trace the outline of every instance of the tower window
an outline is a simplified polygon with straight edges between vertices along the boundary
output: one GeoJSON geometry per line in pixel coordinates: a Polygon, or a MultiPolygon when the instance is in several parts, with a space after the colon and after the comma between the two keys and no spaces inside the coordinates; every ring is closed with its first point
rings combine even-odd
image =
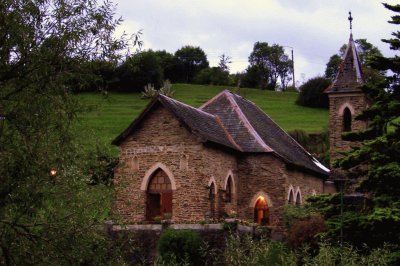
{"type": "Polygon", "coordinates": [[[349,108],[346,107],[344,110],[343,115],[343,130],[344,132],[348,132],[351,131],[352,116],[350,111],[349,108]]]}

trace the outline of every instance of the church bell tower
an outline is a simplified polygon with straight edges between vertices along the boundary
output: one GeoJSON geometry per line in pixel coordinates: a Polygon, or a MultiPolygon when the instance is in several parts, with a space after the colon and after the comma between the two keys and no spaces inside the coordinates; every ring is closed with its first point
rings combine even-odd
{"type": "MultiPolygon", "coordinates": [[[[354,120],[361,112],[369,106],[370,102],[366,94],[361,88],[365,84],[360,61],[355,42],[351,31],[350,35],[346,51],[345,51],[342,62],[339,67],[337,75],[334,81],[324,92],[328,94],[329,100],[329,130],[330,152],[330,163],[332,167],[335,160],[341,157],[340,152],[347,151],[353,146],[357,145],[356,143],[342,140],[341,133],[348,132],[354,132],[363,130],[367,128],[367,121],[354,120]]],[[[350,30],[352,30],[352,21],[351,12],[349,12],[350,30]]]]}

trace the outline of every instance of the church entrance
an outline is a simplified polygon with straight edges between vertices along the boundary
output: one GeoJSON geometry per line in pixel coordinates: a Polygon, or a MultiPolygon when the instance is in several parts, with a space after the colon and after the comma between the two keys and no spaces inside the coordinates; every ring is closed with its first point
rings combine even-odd
{"type": "Polygon", "coordinates": [[[259,196],[257,200],[254,209],[254,222],[259,224],[262,225],[268,225],[269,223],[269,214],[268,205],[266,200],[263,196],[259,196]]]}
{"type": "Polygon", "coordinates": [[[147,191],[146,202],[146,220],[152,221],[156,218],[154,217],[169,218],[172,216],[172,189],[170,180],[166,173],[162,170],[158,169],[153,175],[150,180],[147,191]]]}

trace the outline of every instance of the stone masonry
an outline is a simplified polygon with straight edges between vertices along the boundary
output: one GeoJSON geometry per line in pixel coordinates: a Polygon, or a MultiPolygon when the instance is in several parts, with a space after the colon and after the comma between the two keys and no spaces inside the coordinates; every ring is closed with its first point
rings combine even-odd
{"type": "Polygon", "coordinates": [[[341,157],[341,152],[349,150],[353,146],[357,145],[357,143],[353,142],[346,141],[342,139],[343,127],[343,113],[345,108],[349,109],[351,113],[351,131],[356,132],[367,128],[367,122],[354,119],[369,105],[369,101],[364,93],[361,92],[355,93],[351,93],[329,94],[329,105],[330,107],[329,112],[330,116],[329,125],[330,154],[331,167],[335,160],[341,157]]]}
{"type": "Polygon", "coordinates": [[[261,196],[266,198],[269,212],[269,225],[276,231],[283,231],[282,213],[283,206],[288,203],[288,196],[291,189],[296,194],[301,194],[301,200],[311,195],[324,193],[324,178],[295,167],[289,167],[285,161],[270,153],[241,153],[229,148],[207,142],[202,138],[194,134],[166,108],[160,104],[149,110],[137,128],[119,144],[120,150],[119,165],[115,171],[116,197],[114,204],[114,212],[124,223],[131,224],[146,222],[146,210],[148,186],[153,174],[158,170],[164,171],[168,177],[172,188],[172,218],[176,223],[197,222],[210,218],[218,219],[223,218],[233,211],[237,213],[238,218],[254,222],[254,205],[257,198],[261,196]],[[227,188],[229,178],[232,182],[230,199],[227,198],[227,188]],[[214,185],[214,199],[210,198],[211,183],[214,185]],[[214,214],[210,211],[215,208],[214,214]]]}

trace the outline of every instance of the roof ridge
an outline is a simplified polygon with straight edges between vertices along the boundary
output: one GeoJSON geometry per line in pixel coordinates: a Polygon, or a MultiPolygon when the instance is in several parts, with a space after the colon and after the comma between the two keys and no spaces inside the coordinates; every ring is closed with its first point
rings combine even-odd
{"type": "Polygon", "coordinates": [[[229,102],[234,106],[233,110],[238,114],[239,120],[243,122],[244,126],[248,129],[249,132],[255,139],[266,151],[267,152],[276,152],[276,151],[267,145],[254,128],[248,120],[233,97],[232,96],[233,93],[229,92],[224,94],[229,102]]]}
{"type": "Polygon", "coordinates": [[[216,101],[214,100],[220,97],[220,96],[229,92],[229,90],[225,89],[223,90],[219,93],[207,101],[198,108],[198,109],[202,110],[203,109],[214,101],[216,101]]]}
{"type": "Polygon", "coordinates": [[[226,129],[221,120],[219,117],[219,116],[216,115],[215,118],[219,126],[221,127],[228,138],[228,139],[238,150],[243,152],[243,150],[235,141],[227,129],[226,129]]]}
{"type": "Polygon", "coordinates": [[[162,94],[159,94],[159,96],[165,98],[165,100],[171,101],[175,104],[180,105],[182,105],[189,108],[207,115],[212,117],[215,118],[216,116],[210,113],[204,111],[198,108],[196,108],[187,104],[176,100],[172,98],[162,94]]]}

